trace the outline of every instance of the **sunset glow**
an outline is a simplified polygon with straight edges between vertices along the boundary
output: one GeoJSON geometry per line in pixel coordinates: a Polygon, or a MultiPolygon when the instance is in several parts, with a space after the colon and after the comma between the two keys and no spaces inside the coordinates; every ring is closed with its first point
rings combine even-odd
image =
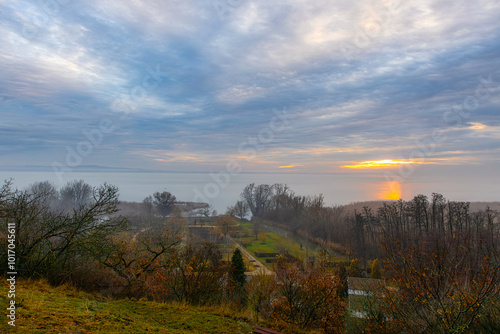
{"type": "Polygon", "coordinates": [[[401,193],[402,195],[401,187],[401,183],[396,181],[391,181],[393,182],[386,182],[382,185],[382,189],[380,193],[376,194],[378,199],[389,200],[398,200],[402,198],[401,193]]]}
{"type": "Polygon", "coordinates": [[[364,161],[354,165],[348,165],[340,166],[344,168],[358,169],[375,168],[392,167],[396,167],[403,164],[415,164],[415,162],[413,161],[408,161],[396,160],[386,159],[388,160],[368,161],[364,161]]]}
{"type": "MultiPolygon", "coordinates": [[[[240,180],[273,184],[282,182],[310,197],[325,192],[325,204],[334,205],[378,198],[387,180],[404,180],[403,198],[442,191],[448,198],[469,201],[499,201],[500,167],[500,72],[496,55],[500,54],[500,14],[498,0],[459,1],[267,1],[263,0],[141,1],[125,0],[91,1],[0,1],[0,22],[2,45],[0,56],[0,180],[14,180],[15,187],[27,187],[38,180],[22,173],[48,172],[46,181],[56,177],[58,186],[93,172],[92,183],[114,181],[124,201],[140,201],[158,191],[176,192],[179,201],[206,202],[221,212],[235,203],[245,185],[240,180]],[[191,173],[183,187],[172,188],[180,182],[138,180],[124,173],[191,173]],[[325,181],[326,174],[334,178],[331,184],[325,181]]],[[[396,198],[399,192],[384,191],[383,198],[396,198]]]]}
{"type": "Polygon", "coordinates": [[[285,169],[299,167],[302,165],[293,164],[295,165],[290,165],[282,166],[278,167],[281,169],[285,169]]]}

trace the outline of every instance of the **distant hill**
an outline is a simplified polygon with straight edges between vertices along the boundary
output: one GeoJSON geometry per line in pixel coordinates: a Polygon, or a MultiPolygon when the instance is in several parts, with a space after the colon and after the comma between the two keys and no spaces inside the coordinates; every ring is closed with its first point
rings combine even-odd
{"type": "MultiPolygon", "coordinates": [[[[147,170],[134,168],[112,167],[108,166],[96,165],[79,165],[74,167],[68,167],[69,170],[77,172],[138,172],[149,171],[147,170]]],[[[0,165],[0,170],[3,171],[29,172],[51,172],[55,170],[52,166],[40,165],[0,165]]]]}

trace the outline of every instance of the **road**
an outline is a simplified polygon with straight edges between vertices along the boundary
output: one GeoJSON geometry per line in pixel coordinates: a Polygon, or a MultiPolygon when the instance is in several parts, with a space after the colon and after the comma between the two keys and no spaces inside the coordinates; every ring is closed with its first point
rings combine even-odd
{"type": "Polygon", "coordinates": [[[254,257],[243,247],[239,244],[233,240],[237,248],[239,248],[243,255],[249,259],[254,265],[258,265],[259,269],[250,272],[246,272],[245,274],[250,275],[256,275],[260,273],[263,273],[267,275],[272,275],[275,273],[274,272],[266,268],[266,266],[259,261],[254,257]]]}

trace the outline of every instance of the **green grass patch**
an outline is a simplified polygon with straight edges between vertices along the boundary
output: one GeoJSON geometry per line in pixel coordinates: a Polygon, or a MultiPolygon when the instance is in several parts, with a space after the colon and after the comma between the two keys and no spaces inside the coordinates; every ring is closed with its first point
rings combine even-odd
{"type": "Polygon", "coordinates": [[[240,221],[240,228],[241,226],[240,234],[249,236],[243,236],[235,240],[243,244],[249,253],[250,253],[270,269],[273,269],[273,264],[269,264],[265,262],[266,258],[258,257],[254,254],[259,253],[281,253],[287,252],[291,255],[298,258],[305,259],[308,257],[318,257],[318,253],[315,251],[304,247],[300,248],[300,243],[295,241],[291,238],[284,237],[272,232],[265,230],[262,226],[259,230],[257,241],[253,229],[253,223],[246,221],[240,221]]]}
{"type": "Polygon", "coordinates": [[[128,299],[114,300],[107,300],[99,296],[83,292],[69,286],[53,287],[42,281],[34,281],[18,280],[16,288],[16,328],[7,324],[6,309],[8,305],[7,292],[7,283],[2,284],[0,288],[0,308],[5,311],[0,324],[0,333],[155,333],[248,333],[253,329],[246,315],[237,312],[227,307],[196,307],[184,304],[174,303],[160,303],[143,300],[132,300],[128,299]]]}

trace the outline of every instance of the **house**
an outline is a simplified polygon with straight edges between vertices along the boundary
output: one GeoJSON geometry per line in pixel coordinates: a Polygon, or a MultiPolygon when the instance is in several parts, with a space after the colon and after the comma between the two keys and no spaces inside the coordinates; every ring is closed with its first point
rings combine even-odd
{"type": "Polygon", "coordinates": [[[377,279],[353,277],[348,277],[348,294],[349,306],[348,308],[353,316],[359,318],[366,318],[367,316],[365,311],[367,306],[371,306],[378,303],[377,296],[383,295],[386,288],[385,280],[377,279]]]}
{"type": "Polygon", "coordinates": [[[352,277],[348,277],[348,295],[360,295],[367,296],[373,294],[374,291],[383,291],[386,287],[385,280],[379,279],[366,278],[352,277]]]}

